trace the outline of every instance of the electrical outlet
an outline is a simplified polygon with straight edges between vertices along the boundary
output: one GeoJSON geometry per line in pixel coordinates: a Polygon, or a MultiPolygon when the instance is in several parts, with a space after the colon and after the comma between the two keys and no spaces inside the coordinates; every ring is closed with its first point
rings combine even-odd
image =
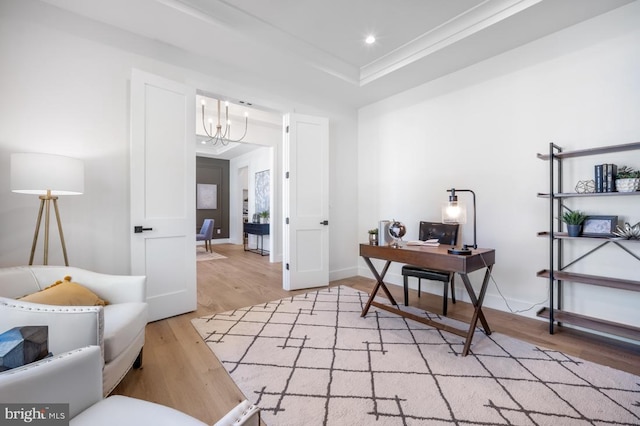
{"type": "Polygon", "coordinates": [[[221,229],[218,228],[216,231],[217,231],[217,234],[221,234],[221,229]]]}

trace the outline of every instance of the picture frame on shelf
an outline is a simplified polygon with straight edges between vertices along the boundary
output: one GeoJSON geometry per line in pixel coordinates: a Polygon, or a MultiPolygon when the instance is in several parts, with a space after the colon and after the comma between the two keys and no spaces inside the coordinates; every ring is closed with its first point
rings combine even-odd
{"type": "Polygon", "coordinates": [[[594,216],[587,216],[583,222],[582,236],[591,237],[603,237],[603,238],[616,236],[612,233],[616,228],[618,224],[618,216],[602,215],[598,215],[594,216]]]}

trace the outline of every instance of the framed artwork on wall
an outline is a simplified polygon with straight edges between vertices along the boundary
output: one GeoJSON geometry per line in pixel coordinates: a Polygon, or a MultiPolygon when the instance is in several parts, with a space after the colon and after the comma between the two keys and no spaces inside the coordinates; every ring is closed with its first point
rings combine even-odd
{"type": "Polygon", "coordinates": [[[197,209],[201,210],[208,209],[217,209],[217,184],[197,184],[197,192],[196,197],[197,205],[197,209]]]}
{"type": "Polygon", "coordinates": [[[270,170],[266,170],[255,173],[255,211],[258,215],[262,212],[268,212],[270,208],[270,170]]]}

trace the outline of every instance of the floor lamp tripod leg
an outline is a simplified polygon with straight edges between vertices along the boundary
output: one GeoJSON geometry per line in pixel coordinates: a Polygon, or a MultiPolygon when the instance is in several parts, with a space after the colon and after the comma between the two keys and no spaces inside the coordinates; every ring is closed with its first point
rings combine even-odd
{"type": "Polygon", "coordinates": [[[40,227],[42,221],[43,211],[45,216],[44,255],[43,264],[48,265],[49,226],[51,200],[53,201],[54,211],[56,218],[65,264],[67,266],[69,266],[67,251],[57,202],[57,196],[44,195],[40,197],[41,201],[35,229],[29,263],[29,265],[33,265],[34,258],[40,227]]]}
{"type": "Polygon", "coordinates": [[[44,247],[44,254],[43,265],[48,265],[48,255],[49,237],[50,209],[50,205],[51,201],[50,197],[45,200],[45,224],[44,247]]]}
{"type": "Polygon", "coordinates": [[[63,231],[61,223],[60,216],[57,203],[57,197],[54,197],[53,199],[55,214],[56,214],[57,224],[59,230],[59,234],[62,247],[65,264],[65,266],[69,266],[65,241],[64,238],[63,231]]]}
{"type": "Polygon", "coordinates": [[[37,241],[40,227],[45,200],[45,199],[41,198],[40,206],[36,224],[33,240],[29,263],[29,265],[33,265],[33,261],[36,247],[37,245],[37,241]]]}

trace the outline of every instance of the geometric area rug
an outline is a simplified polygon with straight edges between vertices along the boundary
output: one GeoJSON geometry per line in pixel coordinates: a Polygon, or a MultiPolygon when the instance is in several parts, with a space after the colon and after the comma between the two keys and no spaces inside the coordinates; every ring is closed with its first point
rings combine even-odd
{"type": "MultiPolygon", "coordinates": [[[[540,347],[494,332],[489,336],[477,329],[468,357],[462,357],[463,337],[372,307],[364,319],[359,315],[369,295],[346,286],[339,286],[311,292],[263,304],[193,319],[192,324],[225,368],[248,400],[260,407],[262,420],[268,425],[558,425],[640,425],[640,377],[540,347]]],[[[462,323],[411,307],[400,306],[406,311],[464,328],[462,323]]]]}

